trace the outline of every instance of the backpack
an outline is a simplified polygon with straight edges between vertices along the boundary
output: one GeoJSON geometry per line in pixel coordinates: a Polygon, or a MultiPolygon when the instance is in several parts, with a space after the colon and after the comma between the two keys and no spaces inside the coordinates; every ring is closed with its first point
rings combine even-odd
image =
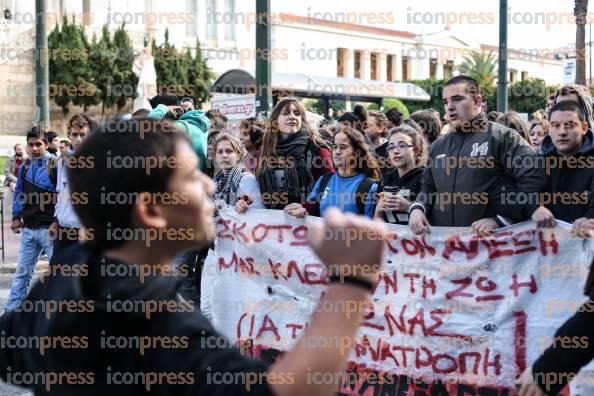
{"type": "MultiPolygon", "coordinates": [[[[58,185],[57,184],[57,161],[52,159],[48,159],[46,163],[46,170],[49,178],[54,186],[58,185]]],[[[23,189],[25,184],[26,178],[26,174],[31,164],[31,159],[27,158],[23,164],[21,165],[23,169],[22,170],[20,175],[21,179],[21,185],[23,189]]]]}
{"type": "MultiPolygon", "coordinates": [[[[355,195],[355,201],[359,215],[365,215],[365,202],[370,188],[376,181],[369,177],[365,177],[360,183],[357,188],[355,195]]],[[[316,197],[316,201],[319,204],[329,182],[334,173],[325,173],[321,178],[320,185],[318,193],[316,197]]]]}

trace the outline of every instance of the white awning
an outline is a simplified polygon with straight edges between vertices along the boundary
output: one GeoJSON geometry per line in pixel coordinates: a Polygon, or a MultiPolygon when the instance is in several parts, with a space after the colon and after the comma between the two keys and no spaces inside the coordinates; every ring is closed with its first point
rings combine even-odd
{"type": "MultiPolygon", "coordinates": [[[[429,101],[430,97],[428,93],[421,88],[411,83],[400,83],[364,80],[352,78],[311,76],[299,73],[272,73],[272,91],[279,96],[296,96],[310,98],[327,98],[331,100],[346,100],[366,102],[377,102],[387,98],[417,101],[429,101]]],[[[220,76],[210,88],[211,92],[230,94],[240,94],[257,93],[256,81],[254,72],[242,69],[231,69],[220,76]]]]}

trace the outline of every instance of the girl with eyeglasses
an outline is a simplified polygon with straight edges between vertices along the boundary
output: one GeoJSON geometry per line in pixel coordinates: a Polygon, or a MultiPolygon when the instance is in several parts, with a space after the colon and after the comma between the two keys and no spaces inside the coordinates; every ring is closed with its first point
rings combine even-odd
{"type": "Polygon", "coordinates": [[[363,215],[372,218],[374,213],[374,200],[377,187],[377,182],[382,176],[378,165],[368,146],[364,140],[363,134],[349,126],[338,124],[336,133],[333,137],[332,152],[332,158],[336,173],[325,175],[318,180],[309,194],[307,205],[295,204],[288,205],[285,209],[286,213],[295,217],[301,218],[308,214],[319,216],[324,216],[326,210],[331,207],[337,207],[344,212],[348,212],[363,215]]]}
{"type": "Polygon", "coordinates": [[[402,125],[391,130],[388,139],[387,154],[395,170],[384,174],[378,188],[378,200],[375,212],[374,218],[381,219],[388,223],[408,225],[408,211],[421,187],[421,178],[427,158],[427,146],[423,135],[407,125],[402,125]]]}

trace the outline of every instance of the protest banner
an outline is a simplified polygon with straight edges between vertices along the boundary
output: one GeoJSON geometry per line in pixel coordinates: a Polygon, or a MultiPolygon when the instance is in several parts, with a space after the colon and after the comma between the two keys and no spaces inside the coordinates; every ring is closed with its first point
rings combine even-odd
{"type": "MultiPolygon", "coordinates": [[[[536,230],[533,223],[527,222],[505,228],[488,237],[477,236],[467,228],[433,228],[429,235],[413,236],[407,227],[390,225],[386,259],[373,295],[366,307],[345,307],[349,310],[365,309],[364,320],[354,340],[311,340],[311,348],[323,347],[324,342],[353,343],[354,347],[346,374],[312,377],[311,381],[333,381],[341,394],[377,395],[512,395],[515,379],[551,343],[556,329],[586,301],[583,289],[592,256],[591,241],[580,239],[570,233],[570,225],[560,222],[555,229],[536,230]]],[[[217,224],[216,251],[208,258],[203,275],[202,308],[209,312],[215,328],[241,346],[246,354],[271,362],[283,351],[288,350],[303,333],[314,310],[326,311],[337,307],[317,305],[326,285],[326,269],[307,245],[307,234],[311,222],[321,220],[312,216],[300,221],[275,210],[250,210],[243,216],[228,208],[221,211],[217,224]]],[[[580,348],[587,347],[588,339],[563,340],[563,347],[580,348]]]]}

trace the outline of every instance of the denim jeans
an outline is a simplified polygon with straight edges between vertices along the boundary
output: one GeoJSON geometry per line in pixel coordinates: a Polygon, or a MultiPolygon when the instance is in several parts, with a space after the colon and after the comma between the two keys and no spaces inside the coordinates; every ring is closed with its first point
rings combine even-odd
{"type": "Polygon", "coordinates": [[[6,311],[12,311],[20,307],[27,294],[28,290],[34,270],[42,251],[44,250],[50,260],[53,250],[53,242],[50,238],[46,228],[37,228],[35,229],[24,227],[22,233],[19,251],[17,269],[13,280],[9,297],[6,306],[6,311]]]}

